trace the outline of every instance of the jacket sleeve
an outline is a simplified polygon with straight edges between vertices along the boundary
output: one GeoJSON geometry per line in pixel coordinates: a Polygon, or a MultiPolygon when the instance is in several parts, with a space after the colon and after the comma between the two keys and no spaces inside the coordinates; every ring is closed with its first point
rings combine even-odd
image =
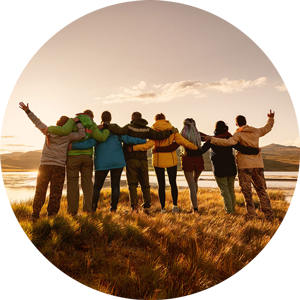
{"type": "Polygon", "coordinates": [[[239,141],[240,135],[239,131],[238,133],[236,133],[231,137],[227,139],[212,137],[211,141],[210,141],[211,143],[219,146],[231,146],[236,145],[239,141]]]}
{"type": "Polygon", "coordinates": [[[197,150],[198,148],[199,147],[190,142],[186,139],[184,137],[183,138],[181,134],[177,133],[176,132],[174,139],[176,143],[185,147],[192,150],[197,150]]]}
{"type": "Polygon", "coordinates": [[[211,147],[211,144],[208,140],[201,148],[201,150],[202,154],[206,153],[211,147]]]}
{"type": "Polygon", "coordinates": [[[124,143],[127,144],[131,144],[135,145],[140,144],[145,144],[147,141],[145,139],[141,139],[139,138],[133,137],[126,135],[121,135],[123,136],[119,136],[119,140],[124,143]]]}
{"type": "Polygon", "coordinates": [[[82,124],[82,123],[78,122],[80,123],[77,123],[76,125],[78,132],[71,132],[68,136],[70,141],[76,141],[81,139],[85,137],[86,134],[85,129],[82,124]]]}
{"type": "Polygon", "coordinates": [[[33,113],[29,110],[26,111],[26,112],[29,118],[38,129],[41,130],[47,127],[47,125],[46,125],[33,113]]]}
{"type": "Polygon", "coordinates": [[[155,141],[151,140],[148,141],[148,142],[144,144],[138,145],[133,146],[133,151],[146,151],[150,149],[155,145],[155,141]]]}
{"type": "Polygon", "coordinates": [[[62,126],[49,126],[48,129],[49,132],[56,135],[63,136],[70,134],[73,130],[74,129],[75,131],[75,123],[72,118],[68,118],[70,119],[62,126]]]}
{"type": "Polygon", "coordinates": [[[160,146],[156,146],[154,150],[153,148],[153,152],[172,152],[177,150],[180,145],[175,142],[174,141],[171,145],[165,146],[164,147],[160,146]]]}
{"type": "Polygon", "coordinates": [[[258,129],[259,133],[259,137],[261,137],[265,135],[269,132],[270,132],[274,124],[274,118],[269,118],[266,125],[263,127],[258,129]]]}
{"type": "Polygon", "coordinates": [[[121,127],[116,124],[109,124],[107,128],[112,134],[121,135],[127,135],[128,133],[128,128],[127,126],[121,127]]]}
{"type": "Polygon", "coordinates": [[[91,148],[95,146],[96,146],[97,142],[95,139],[91,138],[84,141],[75,143],[72,143],[72,149],[75,150],[83,150],[91,148]]]}
{"type": "Polygon", "coordinates": [[[151,140],[163,140],[168,138],[172,134],[173,134],[172,130],[159,131],[153,130],[155,129],[150,128],[150,130],[149,130],[147,138],[151,140]]]}
{"type": "Polygon", "coordinates": [[[259,148],[256,148],[243,146],[239,143],[237,143],[237,144],[233,146],[233,148],[240,152],[240,153],[248,155],[257,155],[259,152],[259,148]]]}
{"type": "Polygon", "coordinates": [[[110,131],[106,129],[103,129],[101,132],[98,128],[96,124],[97,123],[95,123],[92,128],[92,138],[99,142],[104,142],[108,137],[110,133],[110,131]]]}

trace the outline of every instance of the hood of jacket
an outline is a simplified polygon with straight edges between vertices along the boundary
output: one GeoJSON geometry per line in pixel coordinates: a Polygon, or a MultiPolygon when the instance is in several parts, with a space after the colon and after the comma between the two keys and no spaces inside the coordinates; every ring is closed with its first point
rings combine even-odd
{"type": "Polygon", "coordinates": [[[238,132],[244,132],[253,133],[255,130],[255,128],[247,125],[243,125],[245,126],[240,127],[235,131],[238,132]]]}
{"type": "Polygon", "coordinates": [[[159,120],[155,122],[152,126],[153,129],[157,131],[173,130],[172,129],[173,127],[169,121],[165,120],[159,120]]]}
{"type": "Polygon", "coordinates": [[[148,123],[145,119],[141,118],[141,119],[132,120],[130,124],[131,124],[135,127],[138,128],[144,128],[146,127],[148,123]]]}
{"type": "Polygon", "coordinates": [[[77,118],[78,117],[85,128],[91,127],[94,123],[90,116],[86,114],[82,113],[76,114],[77,118]]]}
{"type": "Polygon", "coordinates": [[[221,135],[222,137],[220,138],[230,138],[232,136],[230,132],[229,134],[228,130],[227,132],[221,134],[217,134],[215,131],[214,134],[216,136],[221,135]]]}

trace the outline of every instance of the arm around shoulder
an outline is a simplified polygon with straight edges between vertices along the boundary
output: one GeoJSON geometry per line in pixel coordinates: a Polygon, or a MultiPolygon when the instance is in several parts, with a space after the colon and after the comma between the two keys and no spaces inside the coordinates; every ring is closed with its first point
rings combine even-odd
{"type": "Polygon", "coordinates": [[[74,129],[75,131],[75,123],[73,119],[72,118],[68,118],[70,119],[62,126],[50,126],[48,127],[48,131],[53,134],[59,135],[60,136],[64,136],[70,134],[73,130],[74,129]]]}

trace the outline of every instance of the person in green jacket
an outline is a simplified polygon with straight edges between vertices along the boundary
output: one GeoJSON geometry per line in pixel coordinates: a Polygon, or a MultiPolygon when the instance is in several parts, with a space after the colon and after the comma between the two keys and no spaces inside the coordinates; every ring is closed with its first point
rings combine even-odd
{"type": "MultiPolygon", "coordinates": [[[[67,162],[67,193],[68,211],[71,215],[75,215],[78,213],[79,203],[79,172],[81,175],[81,185],[83,193],[83,212],[92,212],[92,197],[93,185],[92,181],[93,169],[93,162],[92,158],[93,154],[93,148],[82,150],[69,150],[67,154],[68,155],[67,162]]],[[[85,137],[79,141],[82,141],[93,138],[99,142],[104,142],[108,137],[110,133],[109,130],[103,130],[102,132],[97,128],[97,124],[93,121],[94,115],[91,110],[85,110],[84,112],[76,115],[84,126],[85,130],[85,137]]],[[[48,132],[54,134],[62,136],[67,135],[73,131],[77,131],[76,125],[75,127],[73,122],[69,121],[63,126],[52,126],[48,127],[48,132]]]]}
{"type": "MultiPolygon", "coordinates": [[[[127,150],[128,146],[124,144],[123,147],[126,163],[126,173],[129,190],[132,212],[138,212],[138,203],[137,187],[140,182],[144,200],[144,203],[141,205],[143,212],[148,213],[151,205],[150,189],[148,169],[147,151],[130,152],[127,150]]],[[[121,135],[127,135],[144,139],[159,140],[163,140],[167,138],[172,134],[178,132],[177,128],[172,127],[173,130],[157,131],[147,126],[148,122],[142,118],[142,114],[139,112],[134,112],[131,117],[131,122],[123,127],[121,127],[116,124],[103,124],[98,126],[99,129],[108,129],[112,134],[121,135]]]]}

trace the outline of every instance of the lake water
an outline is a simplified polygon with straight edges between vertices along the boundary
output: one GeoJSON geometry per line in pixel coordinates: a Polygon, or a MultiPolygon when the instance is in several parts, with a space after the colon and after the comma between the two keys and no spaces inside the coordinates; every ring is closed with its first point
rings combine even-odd
{"type": "MultiPolygon", "coordinates": [[[[2,175],[7,195],[10,202],[26,200],[34,196],[37,174],[37,172],[3,172],[2,175]]],[[[268,188],[273,189],[282,189],[289,190],[287,201],[292,197],[297,182],[298,172],[265,172],[265,176],[268,188]]],[[[203,171],[200,177],[199,187],[208,188],[216,188],[218,187],[216,183],[212,171],[203,171]]],[[[187,183],[182,171],[178,171],[177,178],[177,185],[180,187],[187,187],[187,183]]],[[[154,186],[157,185],[157,180],[154,171],[149,171],[150,184],[154,186]]],[[[126,186],[126,176],[124,171],[121,177],[121,186],[126,186]]],[[[110,180],[109,175],[105,182],[109,184],[110,180]]],[[[236,179],[235,183],[235,187],[238,188],[238,182],[236,179]]],[[[66,182],[65,184],[63,193],[66,193],[66,182]]],[[[168,179],[166,175],[166,185],[168,185],[168,179]]]]}

